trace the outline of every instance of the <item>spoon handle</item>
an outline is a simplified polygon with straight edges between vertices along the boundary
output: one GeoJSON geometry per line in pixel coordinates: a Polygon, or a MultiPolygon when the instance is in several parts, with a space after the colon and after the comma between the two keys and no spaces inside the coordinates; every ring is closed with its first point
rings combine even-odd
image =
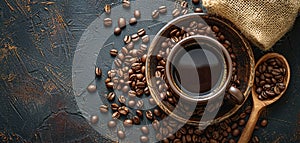
{"type": "Polygon", "coordinates": [[[260,115],[262,107],[261,109],[261,107],[253,106],[253,108],[250,116],[247,123],[246,127],[245,127],[239,140],[238,143],[248,143],[251,137],[255,127],[257,121],[260,115]]]}

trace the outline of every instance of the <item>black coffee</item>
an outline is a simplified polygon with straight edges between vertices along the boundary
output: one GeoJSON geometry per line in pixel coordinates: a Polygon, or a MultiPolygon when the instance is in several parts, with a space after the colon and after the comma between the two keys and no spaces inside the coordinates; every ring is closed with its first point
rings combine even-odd
{"type": "Polygon", "coordinates": [[[213,89],[222,81],[224,70],[224,61],[221,56],[220,51],[218,51],[213,47],[207,44],[201,44],[195,43],[197,44],[187,44],[176,53],[173,58],[171,66],[171,73],[173,77],[175,82],[179,88],[185,92],[189,93],[193,93],[197,95],[201,95],[209,93],[213,89]]]}

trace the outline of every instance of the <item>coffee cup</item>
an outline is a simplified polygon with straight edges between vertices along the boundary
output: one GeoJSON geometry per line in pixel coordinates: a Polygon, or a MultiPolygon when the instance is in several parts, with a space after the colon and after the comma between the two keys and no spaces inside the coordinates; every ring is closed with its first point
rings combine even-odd
{"type": "Polygon", "coordinates": [[[235,87],[230,83],[232,75],[232,62],[229,54],[225,47],[216,40],[208,36],[202,35],[194,35],[186,38],[177,43],[172,49],[167,58],[166,65],[166,78],[172,90],[175,94],[177,96],[188,101],[200,103],[204,103],[211,99],[217,98],[221,96],[224,96],[227,91],[232,95],[234,101],[238,104],[242,104],[244,100],[244,96],[240,90],[235,87]]]}

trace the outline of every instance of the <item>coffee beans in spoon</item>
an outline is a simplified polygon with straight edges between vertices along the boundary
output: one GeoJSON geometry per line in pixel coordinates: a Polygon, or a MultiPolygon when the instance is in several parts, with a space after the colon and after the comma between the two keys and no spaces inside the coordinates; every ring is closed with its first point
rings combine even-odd
{"type": "Polygon", "coordinates": [[[258,98],[261,100],[264,100],[271,99],[279,95],[285,89],[284,78],[286,74],[286,69],[283,65],[283,64],[279,59],[275,58],[271,58],[259,65],[257,70],[255,72],[255,83],[257,87],[256,93],[258,94],[258,98]]]}

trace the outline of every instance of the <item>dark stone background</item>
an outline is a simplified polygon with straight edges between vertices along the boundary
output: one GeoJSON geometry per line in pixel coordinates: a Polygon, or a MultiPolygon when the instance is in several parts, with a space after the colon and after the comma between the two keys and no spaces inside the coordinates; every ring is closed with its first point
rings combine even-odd
{"type": "MultiPolygon", "coordinates": [[[[101,0],[61,0],[57,1],[53,4],[44,2],[40,0],[2,0],[0,3],[0,113],[0,139],[5,137],[12,138],[15,142],[19,137],[19,140],[25,140],[33,142],[102,142],[106,141],[100,134],[93,130],[79,112],[72,90],[71,78],[72,62],[75,49],[81,35],[89,24],[100,14],[103,12],[103,7],[105,3],[119,2],[115,1],[101,0]]],[[[288,89],[285,95],[277,102],[267,108],[263,113],[262,118],[266,118],[270,121],[267,127],[254,132],[254,134],[259,136],[262,142],[300,142],[300,94],[299,90],[300,80],[300,19],[298,18],[292,30],[275,45],[269,52],[277,52],[284,55],[290,63],[291,71],[291,81],[288,89]]],[[[256,60],[266,53],[256,48],[253,48],[256,60]]]]}

